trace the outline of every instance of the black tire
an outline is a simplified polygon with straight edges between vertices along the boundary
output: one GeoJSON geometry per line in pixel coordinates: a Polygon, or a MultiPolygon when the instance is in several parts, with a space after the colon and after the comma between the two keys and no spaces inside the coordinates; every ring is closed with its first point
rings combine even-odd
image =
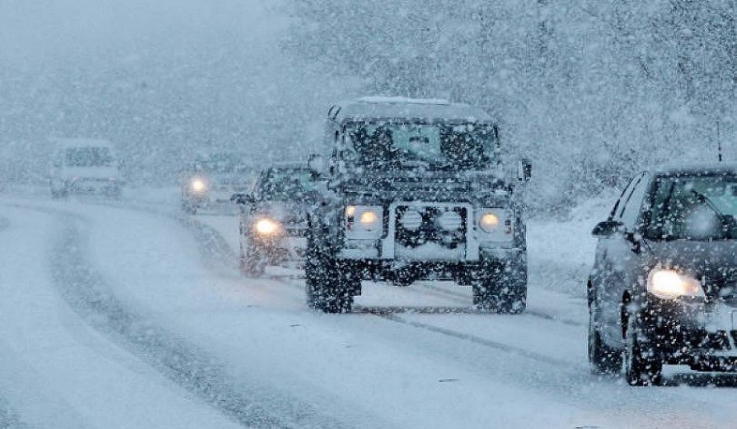
{"type": "Polygon", "coordinates": [[[116,187],[109,192],[109,197],[115,200],[120,200],[122,197],[122,188],[120,187],[116,187]]]}
{"type": "Polygon", "coordinates": [[[347,313],[352,311],[353,299],[352,292],[357,286],[360,290],[360,279],[338,266],[336,259],[332,256],[330,250],[325,245],[314,238],[311,232],[308,238],[305,266],[306,286],[306,302],[309,307],[326,313],[347,313]]]}
{"type": "Polygon", "coordinates": [[[603,343],[594,312],[594,308],[589,308],[589,315],[588,344],[588,358],[593,373],[597,375],[618,375],[621,371],[623,359],[621,350],[614,349],[609,347],[603,343]]]}
{"type": "Polygon", "coordinates": [[[193,215],[197,213],[197,207],[196,203],[193,202],[185,199],[183,199],[181,204],[182,210],[185,213],[193,215]]]}
{"type": "Polygon", "coordinates": [[[55,190],[52,186],[51,190],[51,194],[53,199],[59,199],[68,197],[68,193],[67,189],[64,188],[59,190],[55,190]]]}
{"type": "Polygon", "coordinates": [[[625,376],[628,384],[632,386],[644,386],[659,385],[662,380],[662,362],[656,350],[642,341],[642,335],[640,329],[639,315],[630,315],[628,318],[627,328],[625,334],[625,376]]]}
{"type": "Polygon", "coordinates": [[[527,291],[527,280],[526,271],[522,270],[515,272],[504,272],[499,268],[482,268],[478,276],[472,280],[473,296],[473,303],[480,311],[489,311],[504,314],[519,314],[525,311],[526,307],[527,291]]]}
{"type": "Polygon", "coordinates": [[[253,245],[249,245],[246,249],[243,248],[243,244],[241,242],[240,251],[240,269],[243,274],[249,277],[259,277],[264,274],[267,263],[266,257],[253,245]]]}

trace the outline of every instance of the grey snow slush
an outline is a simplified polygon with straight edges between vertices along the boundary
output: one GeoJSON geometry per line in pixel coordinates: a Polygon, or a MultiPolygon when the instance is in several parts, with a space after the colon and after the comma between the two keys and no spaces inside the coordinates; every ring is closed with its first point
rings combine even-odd
{"type": "Polygon", "coordinates": [[[324,312],[351,312],[354,297],[361,294],[362,280],[389,281],[398,286],[407,286],[418,280],[450,280],[473,288],[474,303],[482,310],[515,313],[525,311],[527,287],[526,231],[522,215],[521,190],[531,171],[528,163],[510,164],[504,162],[495,122],[485,111],[468,105],[432,100],[367,97],[356,101],[334,106],[329,110],[325,138],[330,154],[327,160],[327,189],[321,193],[308,218],[306,273],[306,293],[308,305],[324,312]]]}
{"type": "Polygon", "coordinates": [[[612,210],[608,219],[595,227],[593,234],[599,238],[593,270],[588,283],[589,321],[589,359],[595,371],[601,373],[619,373],[623,359],[627,382],[632,385],[659,384],[664,363],[686,365],[696,371],[733,371],[737,369],[737,246],[737,223],[737,167],[714,165],[710,166],[670,167],[641,173],[631,181],[612,210]]]}

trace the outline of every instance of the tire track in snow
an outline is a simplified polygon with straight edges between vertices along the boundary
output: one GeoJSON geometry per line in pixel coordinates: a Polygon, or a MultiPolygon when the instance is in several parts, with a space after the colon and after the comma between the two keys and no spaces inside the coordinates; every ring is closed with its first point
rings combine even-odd
{"type": "Polygon", "coordinates": [[[0,397],[0,429],[25,429],[29,427],[21,422],[21,421],[16,414],[4,400],[0,397]]]}
{"type": "MultiPolygon", "coordinates": [[[[133,311],[116,299],[101,277],[87,261],[85,256],[86,240],[80,225],[89,221],[83,217],[72,213],[34,207],[34,209],[51,212],[61,219],[60,236],[53,245],[51,253],[52,276],[63,297],[78,314],[94,328],[112,338],[173,381],[234,420],[249,428],[340,427],[337,423],[316,414],[313,410],[300,406],[295,400],[234,381],[223,365],[206,352],[147,320],[151,320],[133,311]]],[[[201,233],[217,244],[217,239],[205,230],[201,233]]],[[[218,244],[213,251],[223,250],[218,244]]]]}
{"type": "MultiPolygon", "coordinates": [[[[539,310],[526,308],[523,314],[571,326],[585,326],[585,324],[572,320],[562,319],[539,310]]],[[[422,284],[422,287],[433,291],[436,296],[440,296],[444,295],[460,303],[467,303],[468,301],[466,296],[452,291],[446,290],[430,284],[422,284]]],[[[423,289],[415,289],[420,293],[423,289]]]]}
{"type": "Polygon", "coordinates": [[[369,311],[366,314],[372,314],[383,319],[396,323],[409,326],[480,345],[534,360],[551,365],[577,370],[578,366],[570,362],[558,359],[500,342],[487,339],[458,331],[429,324],[405,319],[393,313],[385,313],[369,311]]]}
{"type": "MultiPolygon", "coordinates": [[[[4,399],[0,396],[0,429],[20,429],[28,427],[20,421],[17,415],[10,407],[4,399]]],[[[0,232],[6,229],[11,224],[7,218],[0,216],[0,232]]]]}

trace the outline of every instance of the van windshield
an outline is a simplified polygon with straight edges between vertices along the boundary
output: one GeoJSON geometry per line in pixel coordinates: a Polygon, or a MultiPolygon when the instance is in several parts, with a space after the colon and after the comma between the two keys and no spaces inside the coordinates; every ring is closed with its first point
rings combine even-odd
{"type": "Polygon", "coordinates": [[[109,167],[113,165],[113,157],[110,149],[105,147],[79,147],[75,148],[68,148],[65,152],[65,165],[72,167],[109,167]]]}

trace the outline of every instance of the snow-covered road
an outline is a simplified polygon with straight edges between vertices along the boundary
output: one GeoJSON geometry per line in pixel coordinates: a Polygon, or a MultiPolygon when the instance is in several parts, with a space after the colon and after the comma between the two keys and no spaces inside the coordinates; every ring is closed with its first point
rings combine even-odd
{"type": "Polygon", "coordinates": [[[529,233],[531,276],[528,313],[516,316],[480,314],[470,310],[470,290],[450,284],[432,283],[404,288],[368,284],[352,315],[323,315],[304,307],[303,281],[291,272],[272,270],[270,278],[244,279],[236,270],[237,220],[233,215],[200,215],[190,219],[176,212],[176,201],[127,200],[119,204],[93,200],[48,201],[34,197],[10,196],[0,198],[0,293],[0,427],[100,428],[149,427],[607,427],[737,427],[737,379],[733,376],[694,376],[679,369],[668,372],[668,387],[633,389],[621,380],[591,376],[586,361],[586,312],[582,286],[591,246],[583,213],[579,222],[532,222],[529,233]]]}

